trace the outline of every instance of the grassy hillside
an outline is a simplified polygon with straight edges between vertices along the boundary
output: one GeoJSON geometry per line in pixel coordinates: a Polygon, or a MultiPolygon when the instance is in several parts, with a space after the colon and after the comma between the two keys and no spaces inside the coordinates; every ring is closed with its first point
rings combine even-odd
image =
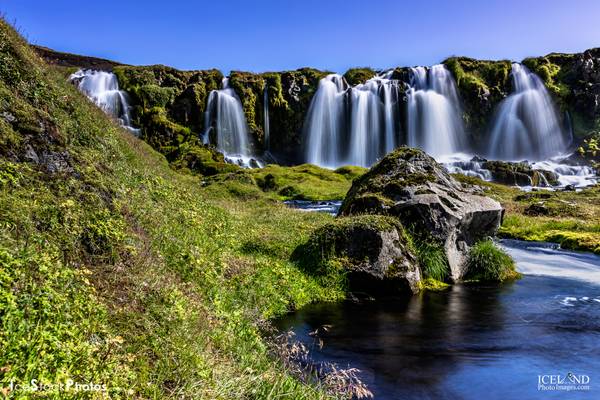
{"type": "MultiPolygon", "coordinates": [[[[268,329],[266,319],[312,301],[341,298],[342,287],[325,287],[287,261],[293,248],[307,239],[309,232],[332,219],[328,215],[298,212],[285,208],[255,184],[233,180],[203,187],[198,177],[173,172],[162,155],[118,127],[64,80],[64,76],[45,66],[20,37],[4,22],[0,22],[0,317],[0,388],[36,379],[47,384],[65,383],[67,379],[83,384],[105,384],[110,398],[282,398],[307,399],[328,397],[324,390],[294,379],[271,352],[261,333],[268,329]]],[[[42,396],[57,398],[106,397],[106,393],[60,392],[50,387],[42,396]]],[[[11,397],[39,396],[19,391],[7,393],[11,397]]]]}

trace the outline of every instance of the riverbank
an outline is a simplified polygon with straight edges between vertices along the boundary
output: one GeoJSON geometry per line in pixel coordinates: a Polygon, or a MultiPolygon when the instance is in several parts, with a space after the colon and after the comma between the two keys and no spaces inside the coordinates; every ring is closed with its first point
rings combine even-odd
{"type": "Polygon", "coordinates": [[[504,221],[499,232],[501,237],[533,241],[544,241],[557,243],[566,249],[590,251],[600,255],[600,184],[578,191],[553,191],[541,189],[536,191],[525,192],[518,188],[484,181],[476,178],[459,175],[454,175],[459,181],[480,186],[483,188],[485,194],[499,201],[506,210],[504,221]]]}

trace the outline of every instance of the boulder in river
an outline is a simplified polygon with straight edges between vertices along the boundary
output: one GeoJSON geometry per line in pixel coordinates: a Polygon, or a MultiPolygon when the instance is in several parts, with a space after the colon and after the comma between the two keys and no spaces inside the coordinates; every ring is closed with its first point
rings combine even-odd
{"type": "Polygon", "coordinates": [[[465,270],[465,263],[470,246],[484,238],[495,235],[501,224],[504,211],[500,203],[483,195],[474,188],[463,185],[457,181],[439,164],[431,157],[420,150],[403,146],[397,149],[383,158],[364,175],[355,180],[341,207],[339,215],[344,216],[367,214],[377,214],[393,217],[403,226],[416,234],[432,238],[443,246],[450,269],[450,277],[455,281],[463,277],[465,270]]]}
{"type": "Polygon", "coordinates": [[[366,293],[373,296],[398,294],[408,291],[418,292],[421,275],[417,259],[407,234],[402,226],[395,218],[378,215],[364,215],[339,218],[315,231],[307,243],[297,248],[292,257],[311,274],[324,277],[343,275],[348,280],[350,292],[358,293],[366,293]]]}

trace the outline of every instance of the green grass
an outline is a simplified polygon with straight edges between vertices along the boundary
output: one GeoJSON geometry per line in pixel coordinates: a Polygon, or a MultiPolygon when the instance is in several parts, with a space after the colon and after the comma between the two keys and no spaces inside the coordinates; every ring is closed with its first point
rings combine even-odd
{"type": "Polygon", "coordinates": [[[286,167],[275,165],[269,165],[264,168],[250,171],[257,184],[264,191],[270,194],[272,198],[283,200],[291,199],[312,200],[342,200],[350,188],[353,179],[363,174],[366,170],[365,168],[349,166],[331,170],[307,164],[290,167],[286,167]]]}
{"type": "MultiPolygon", "coordinates": [[[[289,259],[294,247],[307,240],[312,231],[333,219],[327,215],[294,211],[282,205],[252,182],[234,180],[202,187],[198,177],[173,172],[164,157],[116,125],[64,80],[64,76],[45,67],[7,23],[0,22],[0,111],[17,117],[11,123],[0,116],[0,331],[0,387],[36,378],[45,383],[61,383],[67,379],[108,384],[108,394],[89,395],[98,398],[279,398],[308,399],[329,398],[323,389],[295,379],[271,354],[264,335],[267,319],[314,301],[336,300],[344,296],[341,286],[327,286],[299,270],[289,259]],[[65,161],[58,173],[46,170],[44,156],[52,155],[65,161]],[[41,157],[40,165],[24,161],[29,146],[41,157]]],[[[48,398],[81,398],[81,393],[45,393],[48,398]]],[[[23,393],[14,393],[14,398],[24,398],[23,393]]]]}
{"type": "Polygon", "coordinates": [[[498,234],[502,237],[526,240],[555,242],[567,249],[591,251],[600,254],[600,184],[580,191],[559,191],[555,192],[543,191],[526,193],[516,188],[483,181],[476,178],[454,175],[459,181],[478,185],[484,188],[485,194],[498,200],[507,211],[498,234]],[[528,209],[533,205],[542,205],[545,210],[546,215],[528,215],[528,209]]]}
{"type": "Polygon", "coordinates": [[[501,282],[506,280],[518,278],[519,274],[516,271],[514,262],[510,256],[504,251],[496,246],[492,240],[482,240],[471,247],[468,254],[465,278],[467,280],[490,281],[497,281],[501,282]]]}
{"type": "Polygon", "coordinates": [[[502,227],[499,232],[501,236],[509,238],[518,238],[524,240],[553,242],[561,244],[562,248],[577,250],[588,250],[600,255],[600,223],[591,221],[569,219],[565,218],[555,218],[531,217],[520,215],[510,215],[506,217],[502,227]]]}
{"type": "Polygon", "coordinates": [[[449,268],[447,259],[443,248],[440,244],[436,243],[432,240],[413,240],[413,241],[424,278],[433,280],[434,281],[444,282],[449,276],[449,268]]]}

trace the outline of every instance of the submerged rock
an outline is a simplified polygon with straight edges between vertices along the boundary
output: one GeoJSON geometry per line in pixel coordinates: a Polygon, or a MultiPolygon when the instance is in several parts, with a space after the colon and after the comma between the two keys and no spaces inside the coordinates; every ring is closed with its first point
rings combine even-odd
{"type": "Polygon", "coordinates": [[[340,210],[340,216],[346,216],[364,214],[379,214],[395,217],[400,224],[421,235],[430,237],[443,245],[450,269],[450,275],[453,280],[459,280],[464,274],[465,263],[469,247],[483,238],[494,235],[501,224],[504,210],[498,202],[490,198],[477,194],[473,188],[463,186],[432,158],[419,149],[401,147],[386,156],[359,179],[355,180],[340,210]]]}

